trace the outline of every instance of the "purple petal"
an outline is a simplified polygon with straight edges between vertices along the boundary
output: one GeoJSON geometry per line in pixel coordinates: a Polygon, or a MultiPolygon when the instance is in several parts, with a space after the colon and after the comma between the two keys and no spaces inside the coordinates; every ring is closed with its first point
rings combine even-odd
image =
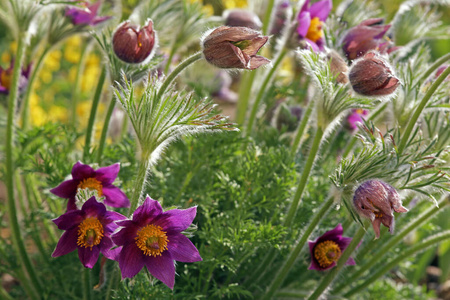
{"type": "Polygon", "coordinates": [[[136,210],[133,214],[133,221],[134,221],[140,224],[148,224],[152,220],[158,216],[163,213],[162,207],[158,201],[154,200],[147,196],[147,197],[143,204],[136,209],[136,210]]]}
{"type": "Polygon", "coordinates": [[[355,260],[351,257],[350,257],[345,264],[348,265],[356,265],[356,264],[355,260]]]}
{"type": "Polygon", "coordinates": [[[297,32],[301,37],[305,37],[307,34],[308,30],[310,26],[311,21],[311,17],[308,11],[304,13],[301,13],[298,18],[298,23],[297,32]]]}
{"type": "Polygon", "coordinates": [[[93,268],[98,259],[100,251],[99,247],[95,246],[91,248],[89,247],[78,247],[78,255],[80,260],[84,267],[89,268],[93,268]]]}
{"type": "Polygon", "coordinates": [[[111,16],[103,16],[101,17],[95,17],[91,23],[93,23],[90,25],[96,25],[109,19],[113,17],[111,16]]]}
{"type": "Polygon", "coordinates": [[[318,17],[321,21],[325,22],[332,8],[332,1],[330,0],[322,0],[312,4],[309,10],[310,14],[311,14],[311,18],[318,17]]]}
{"type": "Polygon", "coordinates": [[[98,10],[101,3],[101,1],[97,1],[97,2],[92,4],[88,6],[88,8],[92,16],[98,15],[97,14],[98,10]]]}
{"type": "Polygon", "coordinates": [[[95,172],[93,168],[78,161],[73,167],[72,172],[72,176],[74,180],[79,181],[80,181],[87,178],[94,178],[95,176],[95,172]]]}
{"type": "Polygon", "coordinates": [[[105,204],[110,206],[113,207],[130,207],[130,202],[126,195],[118,188],[112,185],[108,185],[110,186],[105,186],[102,188],[102,192],[105,197],[105,204]]]}
{"type": "Polygon", "coordinates": [[[124,246],[118,257],[119,266],[122,274],[122,278],[131,278],[135,276],[142,269],[144,265],[143,252],[133,242],[131,244],[124,246]]]}
{"type": "Polygon", "coordinates": [[[341,238],[337,243],[342,252],[346,249],[351,242],[353,238],[347,237],[341,237],[341,238]]]}
{"type": "Polygon", "coordinates": [[[380,236],[380,231],[381,219],[377,218],[375,218],[372,222],[372,224],[375,234],[376,239],[378,239],[380,236]]]}
{"type": "Polygon", "coordinates": [[[62,234],[62,235],[53,253],[52,252],[52,257],[58,257],[69,253],[73,251],[77,248],[78,229],[76,228],[74,229],[68,230],[62,234]]]}
{"type": "Polygon", "coordinates": [[[66,180],[68,181],[63,181],[61,184],[54,188],[50,190],[50,192],[59,197],[63,198],[68,199],[75,196],[77,191],[77,186],[79,182],[75,180],[66,180]]]}
{"type": "Polygon", "coordinates": [[[96,197],[92,197],[84,203],[81,210],[89,217],[93,216],[98,218],[99,217],[103,216],[106,212],[106,208],[104,204],[100,202],[96,201],[96,197]]]}
{"type": "Polygon", "coordinates": [[[144,260],[147,267],[149,271],[153,276],[161,281],[165,284],[170,288],[173,289],[174,285],[175,277],[175,269],[174,262],[169,252],[165,250],[161,256],[156,257],[150,256],[146,256],[144,260]]]}
{"type": "Polygon", "coordinates": [[[320,50],[320,47],[314,42],[311,40],[307,38],[304,38],[304,39],[311,47],[312,51],[317,52],[321,51],[320,50]]]}
{"type": "Polygon", "coordinates": [[[184,262],[192,262],[203,261],[197,249],[187,237],[180,233],[176,233],[168,236],[169,241],[168,246],[168,250],[170,253],[172,258],[177,261],[184,262]]]}
{"type": "Polygon", "coordinates": [[[78,226],[84,219],[85,215],[83,211],[77,210],[72,210],[68,212],[53,220],[52,221],[57,225],[58,229],[63,230],[68,230],[78,226]]]}
{"type": "Polygon", "coordinates": [[[115,221],[121,220],[125,220],[127,218],[119,213],[112,211],[108,211],[103,217],[101,220],[102,223],[106,234],[109,234],[113,232],[119,227],[116,223],[115,221]]]}
{"type": "Polygon", "coordinates": [[[112,236],[112,239],[115,244],[119,246],[124,245],[130,244],[134,244],[134,239],[137,235],[137,231],[141,228],[132,221],[127,221],[129,220],[125,221],[117,222],[118,225],[123,226],[122,224],[126,222],[132,222],[132,225],[123,228],[112,236]]]}
{"type": "Polygon", "coordinates": [[[301,9],[300,14],[304,12],[310,11],[309,10],[309,8],[310,0],[306,0],[301,9]]]}
{"type": "Polygon", "coordinates": [[[76,203],[75,196],[74,196],[70,198],[69,199],[69,200],[67,204],[67,211],[78,210],[78,206],[77,208],[76,203]]]}
{"type": "Polygon", "coordinates": [[[337,241],[342,237],[343,232],[343,228],[341,224],[339,223],[335,228],[331,230],[326,232],[321,236],[317,240],[316,242],[328,240],[337,241]]]}
{"type": "Polygon", "coordinates": [[[165,231],[172,232],[180,232],[185,230],[189,227],[196,215],[197,207],[193,207],[183,210],[175,209],[164,212],[160,219],[155,221],[155,225],[161,226],[165,231]]]}
{"type": "Polygon", "coordinates": [[[101,182],[103,186],[107,185],[112,184],[117,177],[118,173],[120,170],[120,165],[121,164],[117,163],[110,166],[100,168],[95,171],[96,173],[95,178],[101,182]]]}

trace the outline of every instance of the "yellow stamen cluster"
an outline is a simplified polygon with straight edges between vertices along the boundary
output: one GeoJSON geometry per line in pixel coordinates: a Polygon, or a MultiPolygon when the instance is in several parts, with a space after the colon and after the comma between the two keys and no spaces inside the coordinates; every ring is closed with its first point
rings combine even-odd
{"type": "Polygon", "coordinates": [[[92,247],[98,245],[101,241],[104,235],[103,225],[101,223],[96,217],[88,217],[79,224],[78,229],[78,236],[77,245],[81,247],[86,247],[84,248],[90,247],[92,251],[92,247]]]}
{"type": "Polygon", "coordinates": [[[168,249],[167,245],[169,241],[166,235],[166,232],[162,231],[162,227],[151,224],[140,229],[137,234],[136,241],[136,246],[143,251],[145,255],[150,256],[161,256],[161,253],[168,249]]]}
{"type": "Polygon", "coordinates": [[[314,17],[311,21],[310,26],[306,35],[306,38],[310,39],[311,41],[316,42],[323,36],[323,32],[322,29],[323,23],[318,17],[314,17]]]}
{"type": "Polygon", "coordinates": [[[86,189],[95,190],[98,192],[98,196],[101,197],[103,195],[102,190],[103,186],[102,186],[101,182],[94,178],[86,178],[79,183],[77,187],[79,189],[86,189]]]}
{"type": "Polygon", "coordinates": [[[331,265],[332,263],[337,261],[341,255],[341,250],[336,242],[328,240],[326,241],[321,242],[314,247],[314,256],[322,268],[325,268],[331,265]]]}

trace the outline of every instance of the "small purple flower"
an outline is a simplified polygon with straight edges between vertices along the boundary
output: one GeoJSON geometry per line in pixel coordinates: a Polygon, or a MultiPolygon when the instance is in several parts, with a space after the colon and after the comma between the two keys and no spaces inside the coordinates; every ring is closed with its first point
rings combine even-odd
{"type": "Polygon", "coordinates": [[[310,0],[306,0],[297,18],[298,22],[297,32],[300,38],[300,39],[304,40],[311,46],[312,50],[316,52],[320,51],[324,49],[324,43],[322,27],[328,16],[332,8],[332,0],[325,0],[319,1],[313,4],[309,7],[310,0]]]}
{"type": "Polygon", "coordinates": [[[159,202],[147,197],[144,203],[134,211],[132,220],[126,220],[116,223],[123,228],[112,236],[113,241],[119,246],[123,247],[117,258],[122,275],[122,278],[133,278],[145,265],[151,274],[172,289],[174,288],[175,274],[174,260],[184,262],[196,262],[202,260],[198,251],[189,239],[184,235],[181,232],[189,227],[196,215],[196,206],[185,210],[174,209],[164,212],[159,202]]]}
{"type": "Polygon", "coordinates": [[[72,172],[72,179],[63,182],[55,188],[54,188],[49,191],[61,198],[69,199],[67,210],[77,209],[75,198],[78,189],[85,189],[96,190],[99,197],[103,196],[105,197],[104,204],[114,207],[130,207],[130,202],[126,195],[118,188],[112,184],[117,177],[120,167],[119,163],[110,166],[104,167],[94,170],[93,168],[78,161],[73,167],[72,172]]]}
{"type": "Polygon", "coordinates": [[[98,24],[111,18],[111,16],[104,16],[102,17],[98,16],[98,10],[102,1],[99,1],[89,6],[86,1],[84,4],[85,8],[75,7],[67,7],[65,15],[69,17],[74,25],[89,25],[94,26],[98,24]]]}
{"type": "MultiPolygon", "coordinates": [[[[342,237],[343,229],[341,224],[338,224],[334,229],[326,232],[315,241],[313,242],[309,241],[309,247],[311,255],[311,262],[309,270],[315,270],[322,271],[330,269],[334,267],[339,259],[341,255],[348,246],[353,239],[349,237],[342,237]]],[[[346,265],[354,265],[356,264],[353,258],[349,258],[346,263],[346,265]]]]}
{"type": "Polygon", "coordinates": [[[94,196],[83,204],[81,210],[70,210],[53,221],[61,230],[65,230],[60,239],[51,257],[58,257],[69,253],[77,249],[79,258],[83,265],[87,268],[93,268],[98,259],[100,252],[109,259],[114,259],[120,249],[118,248],[111,250],[114,245],[110,236],[119,226],[114,221],[126,219],[126,217],[116,212],[111,211],[107,211],[104,204],[95,200],[94,196]]]}
{"type": "MultiPolygon", "coordinates": [[[[0,66],[0,93],[3,94],[9,94],[9,92],[13,75],[14,64],[14,60],[12,60],[8,69],[4,69],[0,66]]],[[[19,91],[21,91],[26,88],[31,68],[31,63],[26,69],[22,68],[21,73],[19,80],[19,91]]]]}
{"type": "Polygon", "coordinates": [[[362,120],[365,120],[369,112],[367,110],[361,109],[352,109],[352,113],[347,117],[347,121],[349,126],[351,130],[355,130],[358,128],[357,124],[359,123],[364,124],[364,121],[362,120]]]}
{"type": "Polygon", "coordinates": [[[371,220],[374,231],[377,239],[380,237],[380,225],[382,224],[389,228],[390,233],[393,234],[395,226],[394,212],[401,213],[408,212],[408,209],[402,206],[402,202],[399,195],[395,189],[395,188],[384,182],[379,180],[368,180],[360,185],[355,192],[353,199],[354,206],[360,215],[371,220]]]}

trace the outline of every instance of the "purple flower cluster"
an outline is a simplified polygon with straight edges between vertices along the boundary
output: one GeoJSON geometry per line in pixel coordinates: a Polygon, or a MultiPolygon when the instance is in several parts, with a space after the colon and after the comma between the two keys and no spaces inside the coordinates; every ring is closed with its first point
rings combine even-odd
{"type": "Polygon", "coordinates": [[[84,1],[84,8],[76,7],[67,7],[65,15],[70,18],[73,24],[82,26],[87,25],[94,26],[111,18],[111,16],[101,16],[103,17],[98,16],[98,10],[101,4],[101,1],[96,2],[96,3],[89,5],[84,1]]]}
{"type": "Polygon", "coordinates": [[[128,207],[130,202],[123,192],[112,184],[116,178],[120,168],[119,163],[95,170],[87,165],[77,162],[72,169],[72,179],[63,182],[57,187],[50,191],[54,194],[69,200],[66,213],[52,221],[64,232],[51,256],[58,257],[77,250],[80,261],[86,268],[93,268],[101,252],[108,259],[118,261],[122,274],[122,278],[133,278],[145,265],[150,273],[173,290],[175,279],[175,270],[174,261],[189,262],[195,262],[203,260],[193,243],[181,232],[190,226],[196,215],[196,206],[185,210],[174,209],[164,212],[159,202],[148,197],[142,205],[136,209],[131,220],[116,212],[107,210],[104,204],[91,197],[79,209],[75,199],[78,189],[88,189],[97,191],[98,197],[105,196],[105,204],[115,207],[128,207]]]}
{"type": "Polygon", "coordinates": [[[319,1],[309,6],[309,0],[306,0],[297,18],[298,22],[297,32],[301,40],[305,40],[311,47],[313,51],[317,52],[324,49],[324,43],[322,27],[328,16],[332,8],[332,0],[325,0],[319,1]]]}

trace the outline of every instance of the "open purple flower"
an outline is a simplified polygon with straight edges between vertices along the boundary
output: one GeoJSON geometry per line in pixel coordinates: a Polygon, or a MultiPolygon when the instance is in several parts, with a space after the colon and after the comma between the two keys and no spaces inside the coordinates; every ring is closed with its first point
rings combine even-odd
{"type": "MultiPolygon", "coordinates": [[[[342,237],[343,229],[341,224],[338,224],[334,229],[326,232],[315,241],[313,242],[308,241],[311,255],[311,262],[309,270],[317,270],[322,271],[327,270],[334,267],[339,259],[341,255],[348,246],[353,239],[349,237],[342,237]]],[[[346,263],[346,265],[354,265],[356,264],[353,258],[349,258],[346,263]]]]}
{"type": "Polygon", "coordinates": [[[351,114],[347,117],[348,126],[349,126],[351,130],[356,130],[358,127],[358,123],[364,124],[364,121],[362,120],[365,120],[369,112],[367,110],[361,109],[352,109],[352,110],[351,114]]]}
{"type": "Polygon", "coordinates": [[[189,239],[181,233],[189,227],[196,215],[196,206],[185,210],[174,209],[164,212],[159,202],[147,197],[144,203],[134,211],[132,220],[126,220],[118,222],[117,225],[125,227],[111,237],[116,245],[123,247],[117,258],[122,275],[122,278],[133,278],[145,265],[150,273],[173,290],[175,278],[175,273],[174,260],[184,262],[196,262],[202,260],[198,251],[189,239]]]}
{"type": "Polygon", "coordinates": [[[379,180],[368,180],[360,185],[356,190],[353,199],[354,206],[359,214],[371,220],[376,238],[380,238],[380,226],[382,224],[389,228],[390,233],[393,234],[395,226],[394,212],[401,213],[407,212],[409,210],[402,206],[402,202],[399,195],[395,189],[395,188],[384,182],[379,180]]]}
{"type": "Polygon", "coordinates": [[[96,190],[99,197],[103,196],[105,197],[104,204],[114,207],[130,207],[130,202],[126,195],[118,188],[112,184],[117,177],[120,167],[119,163],[107,167],[103,167],[95,170],[93,168],[78,161],[72,168],[72,179],[63,182],[55,188],[51,189],[50,192],[62,198],[69,199],[67,210],[71,210],[76,209],[75,197],[78,189],[85,189],[96,190]]]}
{"type": "Polygon", "coordinates": [[[126,217],[116,212],[111,211],[107,211],[104,204],[95,200],[94,196],[83,204],[81,210],[72,210],[53,220],[60,230],[65,230],[60,239],[51,257],[58,257],[69,253],[77,249],[79,258],[83,265],[88,268],[92,268],[97,261],[100,253],[110,259],[114,259],[120,249],[111,249],[114,245],[110,236],[119,226],[114,221],[126,219],[126,217]]]}
{"type": "MultiPolygon", "coordinates": [[[[13,73],[14,65],[14,60],[12,60],[8,69],[4,69],[0,66],[0,93],[5,94],[9,94],[9,90],[10,90],[13,73]]],[[[31,67],[31,63],[26,69],[22,68],[21,73],[19,80],[19,91],[22,91],[27,85],[31,67]]]]}
{"type": "Polygon", "coordinates": [[[85,8],[75,7],[67,7],[65,15],[69,17],[74,25],[89,25],[93,26],[98,24],[111,18],[111,16],[101,16],[103,17],[98,16],[98,10],[102,1],[99,1],[95,3],[88,6],[86,1],[84,4],[86,6],[85,8]]]}
{"type": "Polygon", "coordinates": [[[297,32],[301,40],[304,40],[311,46],[312,50],[316,52],[324,49],[324,45],[323,32],[322,28],[323,24],[326,20],[332,8],[332,0],[325,0],[319,1],[309,6],[310,1],[306,0],[297,18],[298,22],[297,32]]]}

